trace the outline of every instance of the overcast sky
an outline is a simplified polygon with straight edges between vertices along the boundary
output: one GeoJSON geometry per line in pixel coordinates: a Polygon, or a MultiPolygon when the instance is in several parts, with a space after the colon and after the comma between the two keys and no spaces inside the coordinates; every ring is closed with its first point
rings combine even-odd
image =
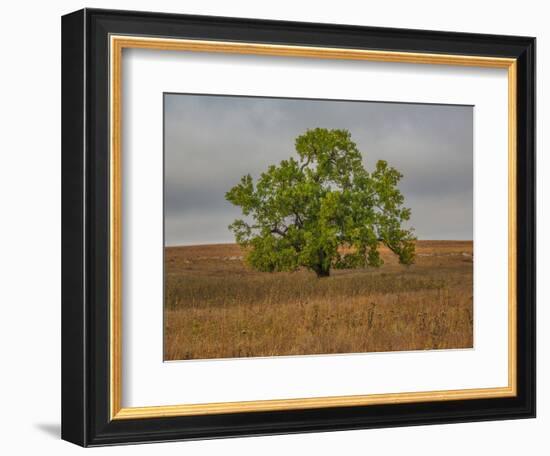
{"type": "Polygon", "coordinates": [[[405,198],[405,205],[413,210],[409,225],[414,227],[418,239],[473,239],[473,107],[466,106],[261,98],[175,94],[165,94],[165,245],[184,245],[235,242],[227,226],[241,216],[240,209],[227,202],[223,195],[248,172],[256,179],[269,165],[296,155],[293,140],[308,129],[318,127],[348,129],[362,154],[366,170],[372,170],[377,160],[384,159],[404,175],[399,187],[405,198]]]}

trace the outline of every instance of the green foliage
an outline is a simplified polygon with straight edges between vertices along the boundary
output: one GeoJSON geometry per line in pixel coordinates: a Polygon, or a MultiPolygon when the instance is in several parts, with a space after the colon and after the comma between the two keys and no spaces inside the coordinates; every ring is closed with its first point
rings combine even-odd
{"type": "Polygon", "coordinates": [[[236,242],[248,249],[247,263],[259,271],[292,271],[304,266],[316,272],[319,277],[329,276],[331,268],[360,268],[368,266],[378,267],[383,263],[378,250],[379,243],[383,243],[398,256],[402,264],[414,263],[415,241],[412,229],[403,229],[402,223],[410,219],[410,209],[402,207],[404,199],[397,186],[403,175],[383,161],[379,161],[371,174],[363,167],[361,154],[348,131],[315,128],[298,137],[295,142],[298,160],[292,157],[268,168],[260,177],[255,186],[251,175],[242,176],[240,183],[226,193],[226,199],[240,208],[249,222],[238,218],[229,227],[235,234],[236,242]]]}

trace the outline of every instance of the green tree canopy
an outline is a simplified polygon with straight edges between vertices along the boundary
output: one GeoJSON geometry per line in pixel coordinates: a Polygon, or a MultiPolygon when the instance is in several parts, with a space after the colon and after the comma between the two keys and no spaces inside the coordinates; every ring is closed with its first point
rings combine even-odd
{"type": "Polygon", "coordinates": [[[292,157],[268,168],[255,184],[250,174],[243,176],[240,182],[226,193],[226,199],[241,209],[245,219],[237,219],[229,227],[234,233],[237,243],[247,248],[247,264],[260,271],[294,271],[303,266],[312,270],[320,277],[329,276],[331,268],[360,268],[368,266],[378,267],[383,263],[378,249],[381,242],[398,256],[401,264],[412,264],[415,254],[415,240],[412,229],[404,229],[401,224],[410,218],[410,209],[402,207],[404,199],[397,186],[403,175],[383,161],[379,160],[371,174],[363,167],[361,154],[347,130],[315,128],[298,137],[295,142],[298,159],[292,157]]]}

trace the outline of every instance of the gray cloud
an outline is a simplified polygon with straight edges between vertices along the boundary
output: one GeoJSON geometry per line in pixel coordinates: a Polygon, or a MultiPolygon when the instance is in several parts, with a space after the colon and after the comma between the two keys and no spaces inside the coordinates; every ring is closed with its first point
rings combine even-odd
{"type": "Polygon", "coordinates": [[[233,238],[227,227],[241,212],[224,200],[225,192],[239,181],[242,175],[249,173],[255,178],[270,165],[295,154],[294,139],[309,127],[348,128],[362,153],[366,168],[371,170],[377,160],[384,159],[404,174],[400,187],[405,197],[406,206],[412,209],[411,223],[420,239],[473,239],[473,107],[467,106],[285,99],[175,94],[165,94],[165,236],[167,245],[233,242],[233,238]]]}

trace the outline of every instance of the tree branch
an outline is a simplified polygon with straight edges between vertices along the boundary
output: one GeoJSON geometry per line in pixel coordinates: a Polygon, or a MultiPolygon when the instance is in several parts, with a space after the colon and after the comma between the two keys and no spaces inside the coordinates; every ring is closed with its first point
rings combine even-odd
{"type": "Polygon", "coordinates": [[[303,222],[300,216],[297,212],[294,212],[295,220],[294,225],[299,228],[303,228],[303,222]]]}
{"type": "Polygon", "coordinates": [[[300,168],[300,172],[304,172],[303,171],[310,163],[310,157],[308,157],[306,162],[302,164],[300,168]]]}
{"type": "Polygon", "coordinates": [[[284,231],[278,228],[279,227],[275,227],[271,229],[271,233],[273,234],[277,234],[281,236],[282,237],[286,237],[286,233],[288,230],[288,228],[287,227],[284,231]]]}

